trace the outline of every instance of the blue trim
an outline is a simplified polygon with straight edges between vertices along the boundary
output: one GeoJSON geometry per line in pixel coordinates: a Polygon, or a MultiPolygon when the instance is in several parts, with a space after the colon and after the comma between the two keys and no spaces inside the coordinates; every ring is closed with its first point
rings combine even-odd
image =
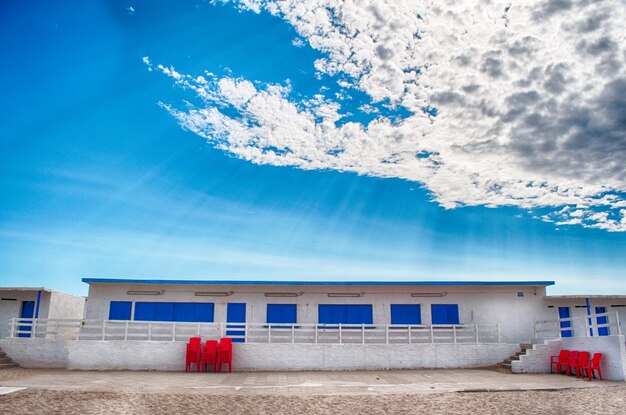
{"type": "Polygon", "coordinates": [[[593,336],[592,322],[591,317],[591,311],[589,298],[585,298],[587,313],[588,318],[589,330],[590,336],[593,336]]]}
{"type": "Polygon", "coordinates": [[[553,281],[266,281],[252,280],[248,281],[242,280],[154,280],[128,279],[89,278],[83,278],[82,281],[89,284],[94,283],[116,283],[139,284],[161,284],[184,285],[305,285],[328,286],[433,286],[550,286],[556,283],[553,281]]]}
{"type": "Polygon", "coordinates": [[[36,302],[35,313],[35,318],[38,318],[39,316],[39,311],[41,299],[41,290],[39,290],[38,293],[36,302]]]}

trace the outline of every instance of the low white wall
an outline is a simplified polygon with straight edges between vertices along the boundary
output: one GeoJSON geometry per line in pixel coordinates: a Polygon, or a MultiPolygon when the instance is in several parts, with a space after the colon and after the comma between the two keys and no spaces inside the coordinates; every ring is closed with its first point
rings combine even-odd
{"type": "MultiPolygon", "coordinates": [[[[518,351],[518,344],[455,344],[350,345],[258,344],[235,344],[233,368],[238,371],[336,370],[412,369],[425,368],[465,368],[489,366],[499,362],[518,351]]],[[[185,342],[107,341],[68,341],[58,338],[54,340],[36,339],[4,339],[1,344],[8,356],[23,367],[64,367],[75,370],[153,370],[184,371],[185,342]]]]}
{"type": "Polygon", "coordinates": [[[68,349],[66,340],[62,336],[58,336],[54,339],[20,338],[10,338],[0,339],[0,347],[13,361],[23,367],[30,368],[66,368],[68,363],[68,349]]]}
{"type": "Polygon", "coordinates": [[[554,356],[558,355],[561,349],[582,351],[587,351],[591,354],[598,352],[603,353],[603,358],[601,362],[601,367],[603,378],[610,380],[626,380],[626,354],[624,340],[624,335],[618,336],[586,337],[576,337],[550,340],[540,344],[536,344],[526,354],[521,356],[519,361],[512,362],[512,371],[515,373],[550,373],[550,356],[554,356]]]}
{"type": "Polygon", "coordinates": [[[465,368],[489,366],[500,362],[516,352],[519,346],[515,344],[455,344],[444,344],[434,345],[430,344],[368,345],[319,345],[267,344],[237,344],[235,350],[233,366],[238,370],[250,371],[261,370],[362,370],[440,368],[465,368]]]}

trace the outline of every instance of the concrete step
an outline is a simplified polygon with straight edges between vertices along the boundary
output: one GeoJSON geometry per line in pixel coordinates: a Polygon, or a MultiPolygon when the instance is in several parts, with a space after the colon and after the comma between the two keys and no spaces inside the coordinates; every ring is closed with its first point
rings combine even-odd
{"type": "Polygon", "coordinates": [[[14,367],[18,367],[18,364],[14,363],[10,362],[12,363],[0,363],[0,370],[5,369],[11,368],[14,367]]]}
{"type": "Polygon", "coordinates": [[[511,363],[506,363],[504,362],[499,364],[501,365],[499,366],[507,368],[511,369],[510,368],[512,367],[511,363]]]}
{"type": "Polygon", "coordinates": [[[0,364],[5,363],[12,363],[12,360],[10,358],[6,357],[0,357],[0,364]]]}

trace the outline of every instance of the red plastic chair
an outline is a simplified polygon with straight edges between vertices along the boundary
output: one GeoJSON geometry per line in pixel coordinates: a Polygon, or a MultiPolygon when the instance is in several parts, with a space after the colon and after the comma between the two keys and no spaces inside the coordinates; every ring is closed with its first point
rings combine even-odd
{"type": "Polygon", "coordinates": [[[561,350],[558,356],[551,356],[550,359],[550,373],[553,373],[552,369],[555,365],[557,369],[557,373],[562,373],[562,367],[566,366],[568,358],[569,352],[568,350],[561,350]]]}
{"type": "Polygon", "coordinates": [[[582,367],[587,363],[589,356],[589,352],[583,351],[578,354],[578,357],[574,365],[571,365],[571,362],[569,362],[568,361],[570,372],[573,367],[576,373],[576,377],[578,378],[583,375],[582,374],[582,367]]]}
{"type": "Polygon", "coordinates": [[[196,364],[197,371],[200,372],[201,358],[201,351],[202,343],[201,338],[197,337],[192,337],[189,341],[186,346],[186,356],[185,360],[186,364],[186,372],[189,372],[192,364],[196,364]]]}
{"type": "Polygon", "coordinates": [[[232,339],[225,337],[220,339],[218,352],[217,363],[217,372],[221,372],[221,368],[223,364],[228,364],[230,374],[232,371],[232,339]]]}
{"type": "Polygon", "coordinates": [[[584,369],[587,374],[589,382],[593,374],[595,380],[595,375],[593,371],[596,370],[598,373],[599,378],[602,382],[602,375],[600,365],[603,355],[602,353],[594,353],[592,358],[587,365],[587,362],[582,366],[581,371],[584,369]]]}
{"type": "Polygon", "coordinates": [[[576,366],[578,359],[579,352],[577,351],[571,351],[568,356],[567,362],[565,368],[565,373],[568,377],[570,374],[570,367],[576,366]]]}
{"type": "Polygon", "coordinates": [[[201,366],[204,373],[207,365],[211,365],[214,372],[218,371],[217,370],[218,343],[217,340],[206,340],[204,349],[202,353],[202,364],[201,366]]]}

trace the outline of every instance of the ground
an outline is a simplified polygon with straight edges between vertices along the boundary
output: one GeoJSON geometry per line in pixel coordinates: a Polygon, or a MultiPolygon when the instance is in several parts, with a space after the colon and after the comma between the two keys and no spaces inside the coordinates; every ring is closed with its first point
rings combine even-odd
{"type": "Polygon", "coordinates": [[[595,381],[591,382],[558,375],[516,375],[496,370],[428,370],[345,372],[266,372],[218,374],[155,372],[100,372],[25,369],[19,368],[0,371],[0,403],[0,414],[33,414],[44,413],[73,414],[168,414],[189,413],[291,414],[296,413],[335,414],[390,414],[465,414],[470,413],[493,414],[626,414],[626,386],[624,382],[595,381]]]}

